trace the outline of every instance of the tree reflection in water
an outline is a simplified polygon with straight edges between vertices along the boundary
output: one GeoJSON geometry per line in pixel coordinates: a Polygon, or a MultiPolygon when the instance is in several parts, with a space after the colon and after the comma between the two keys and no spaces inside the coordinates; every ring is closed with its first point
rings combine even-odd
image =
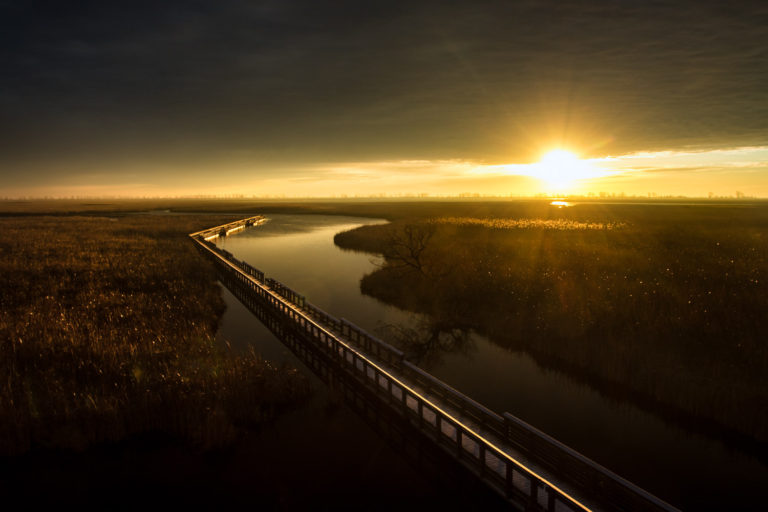
{"type": "Polygon", "coordinates": [[[477,349],[475,342],[470,335],[469,329],[456,326],[446,319],[434,318],[422,315],[414,315],[414,319],[409,325],[395,324],[381,324],[375,331],[386,341],[404,352],[406,359],[423,368],[427,369],[438,365],[442,360],[442,355],[450,353],[470,354],[477,349]]]}

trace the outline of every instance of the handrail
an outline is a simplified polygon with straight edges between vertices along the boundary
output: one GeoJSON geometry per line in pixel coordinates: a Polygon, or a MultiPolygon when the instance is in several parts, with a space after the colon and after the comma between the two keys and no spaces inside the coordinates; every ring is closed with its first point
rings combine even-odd
{"type": "MultiPolygon", "coordinates": [[[[437,396],[480,424],[482,428],[529,455],[545,468],[562,476],[569,484],[591,493],[590,500],[617,510],[654,510],[672,512],[677,509],[509,413],[499,415],[406,360],[402,351],[377,338],[345,319],[338,319],[308,302],[304,297],[245,262],[238,260],[230,253],[215,246],[205,235],[221,232],[222,225],[189,235],[199,246],[221,263],[261,297],[323,341],[329,349],[345,358],[349,353],[353,364],[362,364],[364,373],[372,369],[375,381],[384,379],[390,401],[393,387],[398,387],[407,413],[415,413],[408,399],[415,400],[420,426],[425,418],[434,418],[433,428],[442,429],[442,437],[453,428],[454,442],[459,444],[459,455],[466,452],[466,445],[476,443],[483,476],[489,477],[488,469],[495,458],[506,470],[490,472],[490,477],[498,479],[502,473],[507,493],[523,492],[526,487],[514,478],[516,474],[528,478],[528,500],[541,510],[554,510],[556,499],[561,506],[590,510],[586,505],[539,473],[500,448],[473,427],[451,414],[364,354],[344,341],[346,339],[382,360],[433,395],[437,396]],[[542,491],[548,503],[540,503],[542,491]]],[[[263,222],[263,217],[257,216],[223,225],[230,229],[263,222]]]]}
{"type": "MultiPolygon", "coordinates": [[[[330,349],[330,353],[337,356],[341,353],[342,361],[348,361],[347,354],[352,355],[352,363],[361,363],[360,370],[370,379],[374,380],[373,389],[385,388],[382,382],[387,382],[386,390],[397,387],[402,401],[407,404],[409,399],[414,401],[420,421],[429,421],[433,428],[438,428],[444,421],[458,429],[452,434],[459,439],[468,435],[485,444],[483,454],[490,452],[490,456],[502,464],[503,480],[512,487],[514,474],[523,475],[527,478],[526,485],[530,499],[537,500],[537,494],[543,492],[545,496],[553,496],[552,507],[540,509],[545,510],[554,510],[555,497],[560,499],[559,504],[566,506],[568,510],[592,510],[542,475],[531,469],[464,424],[458,419],[397,378],[384,368],[312,320],[305,312],[274,292],[263,284],[258,282],[239,271],[237,264],[215,250],[200,243],[205,250],[214,255],[239,277],[247,279],[250,284],[258,289],[257,293],[274,307],[305,328],[313,338],[326,345],[326,349],[330,349]]],[[[489,457],[484,457],[483,464],[489,465],[489,457]]],[[[408,404],[408,409],[414,409],[414,404],[408,404]]]]}
{"type": "Polygon", "coordinates": [[[385,360],[390,364],[398,368],[403,364],[404,358],[404,353],[391,345],[371,335],[361,328],[346,319],[342,318],[340,321],[340,331],[342,335],[361,346],[370,352],[373,352],[376,356],[385,360]]]}

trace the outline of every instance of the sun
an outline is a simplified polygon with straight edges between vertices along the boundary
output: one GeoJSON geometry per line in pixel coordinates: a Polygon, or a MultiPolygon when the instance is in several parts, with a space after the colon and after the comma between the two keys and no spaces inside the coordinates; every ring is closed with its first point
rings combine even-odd
{"type": "Polygon", "coordinates": [[[554,187],[561,189],[570,187],[575,181],[594,177],[594,171],[589,161],[579,159],[576,155],[569,151],[561,149],[556,149],[550,151],[544,155],[538,163],[532,165],[532,175],[536,178],[545,182],[554,187]]]}

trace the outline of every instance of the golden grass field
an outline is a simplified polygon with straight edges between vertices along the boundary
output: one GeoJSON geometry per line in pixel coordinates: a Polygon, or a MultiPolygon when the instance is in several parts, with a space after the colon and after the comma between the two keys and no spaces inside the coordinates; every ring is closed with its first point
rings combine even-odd
{"type": "Polygon", "coordinates": [[[0,376],[0,454],[21,454],[35,447],[80,450],[97,443],[120,440],[146,432],[163,432],[203,447],[227,444],[240,430],[252,428],[274,417],[277,412],[300,402],[310,393],[307,380],[291,368],[278,368],[253,353],[234,355],[213,340],[224,306],[212,267],[198,253],[186,234],[234,219],[230,216],[107,215],[103,216],[29,216],[0,218],[0,376]]]}

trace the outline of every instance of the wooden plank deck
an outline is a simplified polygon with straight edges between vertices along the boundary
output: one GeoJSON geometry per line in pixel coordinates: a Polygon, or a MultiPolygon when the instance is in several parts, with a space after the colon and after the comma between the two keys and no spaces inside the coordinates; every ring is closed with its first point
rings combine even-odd
{"type": "Polygon", "coordinates": [[[675,511],[673,507],[541,432],[508,413],[498,415],[407,361],[402,352],[367,333],[348,321],[334,317],[307,302],[303,296],[280,283],[265,276],[263,272],[217,248],[209,240],[213,234],[224,234],[263,222],[259,216],[198,232],[190,235],[204,254],[246,291],[245,300],[259,300],[281,316],[305,341],[319,347],[362,386],[374,391],[384,404],[404,417],[516,507],[523,510],[574,512],[582,510],[675,511]]]}

